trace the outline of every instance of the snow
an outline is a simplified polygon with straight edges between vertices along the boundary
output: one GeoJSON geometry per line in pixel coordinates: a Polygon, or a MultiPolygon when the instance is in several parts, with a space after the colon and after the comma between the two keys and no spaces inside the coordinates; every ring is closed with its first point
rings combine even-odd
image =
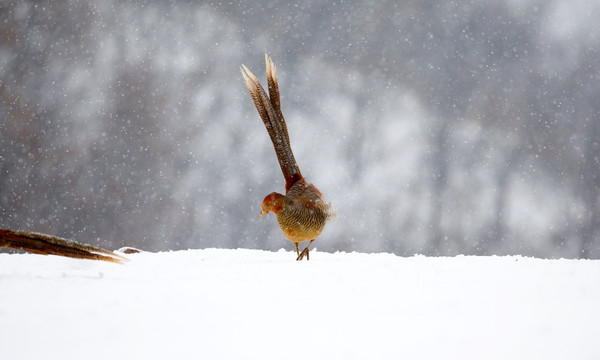
{"type": "Polygon", "coordinates": [[[507,257],[400,257],[389,254],[339,253],[311,252],[311,261],[296,262],[294,253],[251,250],[206,249],[129,255],[130,260],[126,265],[26,254],[0,254],[0,353],[2,359],[104,359],[108,358],[179,359],[508,359],[599,359],[600,353],[597,338],[600,328],[600,260],[548,260],[515,256],[507,257]]]}

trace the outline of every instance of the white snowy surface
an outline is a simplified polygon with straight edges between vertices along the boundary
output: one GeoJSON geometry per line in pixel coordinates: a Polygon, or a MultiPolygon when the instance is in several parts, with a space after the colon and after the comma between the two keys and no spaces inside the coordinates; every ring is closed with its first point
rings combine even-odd
{"type": "Polygon", "coordinates": [[[0,358],[5,359],[413,359],[600,359],[600,260],[547,260],[518,257],[471,257],[437,258],[420,256],[407,258],[386,254],[336,253],[311,252],[311,261],[296,262],[294,253],[283,251],[208,249],[127,255],[132,260],[124,265],[27,254],[0,254],[0,358]]]}

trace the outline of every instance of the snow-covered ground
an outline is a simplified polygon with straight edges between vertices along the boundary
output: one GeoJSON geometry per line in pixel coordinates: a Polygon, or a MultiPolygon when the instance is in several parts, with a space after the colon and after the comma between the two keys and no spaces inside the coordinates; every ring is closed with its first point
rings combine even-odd
{"type": "Polygon", "coordinates": [[[284,251],[206,249],[129,255],[131,261],[124,265],[27,254],[0,254],[0,359],[11,359],[308,359],[600,359],[600,261],[566,260],[547,260],[518,257],[472,257],[436,258],[419,256],[407,258],[386,254],[336,253],[311,252],[310,262],[296,262],[294,254],[284,251]]]}

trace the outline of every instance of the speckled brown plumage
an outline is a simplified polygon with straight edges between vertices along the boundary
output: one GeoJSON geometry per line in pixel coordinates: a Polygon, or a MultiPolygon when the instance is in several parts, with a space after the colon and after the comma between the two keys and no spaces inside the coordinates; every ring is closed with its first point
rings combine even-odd
{"type": "Polygon", "coordinates": [[[305,257],[309,260],[309,247],[321,233],[326,223],[336,218],[336,214],[331,204],[325,202],[322,194],[314,185],[307,182],[302,175],[296,162],[291,148],[286,123],[281,111],[279,91],[275,66],[269,56],[265,55],[267,79],[269,95],[265,92],[257,78],[246,66],[242,65],[241,70],[251,97],[264,124],[270,136],[282,171],[286,182],[286,194],[284,195],[274,192],[266,196],[262,204],[262,211],[261,216],[269,212],[275,212],[278,222],[285,237],[294,243],[298,255],[297,260],[301,260],[305,257]],[[310,241],[306,248],[301,252],[299,252],[298,244],[304,241],[310,241]]]}

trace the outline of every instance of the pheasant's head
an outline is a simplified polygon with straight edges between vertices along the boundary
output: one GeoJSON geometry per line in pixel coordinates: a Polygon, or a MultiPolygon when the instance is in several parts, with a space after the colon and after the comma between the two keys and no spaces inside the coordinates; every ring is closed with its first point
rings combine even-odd
{"type": "Polygon", "coordinates": [[[261,217],[265,215],[265,214],[269,212],[274,212],[276,215],[284,204],[284,195],[274,192],[265,197],[262,204],[262,208],[261,217]]]}

